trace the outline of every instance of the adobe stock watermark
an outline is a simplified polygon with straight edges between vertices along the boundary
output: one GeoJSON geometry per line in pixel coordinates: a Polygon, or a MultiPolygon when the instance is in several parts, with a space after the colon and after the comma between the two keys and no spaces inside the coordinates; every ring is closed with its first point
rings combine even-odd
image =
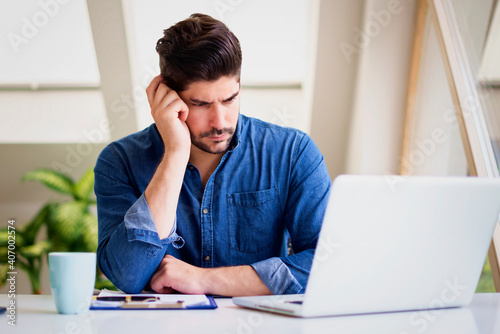
{"type": "Polygon", "coordinates": [[[216,15],[218,19],[223,20],[227,12],[232,12],[244,2],[244,0],[216,0],[213,2],[213,6],[216,12],[216,15]]]}
{"type": "MultiPolygon", "coordinates": [[[[410,152],[407,157],[402,157],[400,160],[401,167],[406,171],[405,175],[412,175],[418,167],[422,166],[428,158],[434,155],[438,149],[438,147],[444,144],[449,138],[444,129],[437,127],[430,131],[430,135],[426,138],[422,139],[417,139],[413,142],[414,147],[410,152]]],[[[386,175],[386,180],[389,187],[392,192],[396,191],[397,186],[401,184],[406,180],[404,176],[398,175],[386,175]]]]}
{"type": "Polygon", "coordinates": [[[6,285],[9,288],[8,293],[9,304],[7,307],[7,322],[9,326],[15,327],[17,318],[17,310],[16,287],[17,274],[16,259],[16,219],[9,219],[7,227],[8,235],[7,255],[8,263],[7,281],[6,285]]]}
{"type": "MultiPolygon", "coordinates": [[[[429,309],[412,313],[408,319],[409,325],[415,328],[418,333],[422,333],[436,320],[438,315],[444,312],[443,308],[450,307],[457,299],[457,298],[463,294],[467,287],[459,283],[458,278],[455,278],[452,282],[446,278],[444,281],[444,288],[441,290],[440,295],[430,301],[427,305],[429,309]]],[[[398,334],[410,334],[407,330],[398,334]]]]}
{"type": "Polygon", "coordinates": [[[394,192],[396,191],[397,186],[405,181],[405,177],[404,176],[396,175],[386,175],[385,177],[388,185],[391,191],[394,192]]]}
{"type": "MultiPolygon", "coordinates": [[[[237,322],[236,331],[230,333],[243,334],[250,334],[255,333],[255,330],[263,325],[265,318],[264,312],[257,312],[253,311],[248,313],[248,315],[245,320],[245,318],[241,316],[237,316],[237,322]]],[[[227,331],[225,334],[229,334],[227,331]]]]}
{"type": "Polygon", "coordinates": [[[107,138],[114,127],[106,118],[102,118],[97,128],[82,131],[82,135],[86,138],[86,140],[75,145],[66,145],[65,147],[66,153],[64,162],[58,161],[53,161],[51,165],[52,168],[62,173],[70,173],[82,163],[85,157],[89,156],[93,152],[96,145],[103,143],[105,138],[107,138]]]}
{"type": "Polygon", "coordinates": [[[281,126],[289,126],[291,125],[291,121],[297,117],[294,114],[289,112],[286,106],[281,106],[283,107],[274,107],[271,109],[272,115],[270,122],[281,126]]]}
{"type": "MultiPolygon", "coordinates": [[[[407,157],[402,157],[400,161],[401,167],[403,167],[408,175],[412,175],[415,171],[417,167],[422,166],[428,158],[435,154],[439,146],[444,144],[448,140],[448,136],[442,128],[438,127],[432,130],[427,138],[421,139],[416,139],[414,142],[414,147],[408,155],[407,157]]],[[[392,192],[396,191],[398,186],[406,180],[404,176],[398,175],[389,175],[391,174],[385,176],[388,186],[392,192]]]]}
{"type": "Polygon", "coordinates": [[[320,238],[316,247],[314,257],[313,263],[311,267],[310,273],[316,271],[318,267],[318,263],[321,263],[327,261],[335,251],[339,249],[342,246],[338,243],[333,241],[332,237],[329,233],[326,238],[320,238]]]}
{"type": "Polygon", "coordinates": [[[19,52],[21,45],[26,45],[34,38],[49,24],[50,20],[57,16],[60,12],[62,6],[68,4],[71,0],[38,0],[39,9],[35,13],[28,17],[24,16],[21,19],[21,24],[19,30],[16,32],[11,31],[7,33],[7,38],[9,41],[12,48],[16,54],[19,52]]]}
{"type": "Polygon", "coordinates": [[[93,322],[94,322],[96,317],[95,312],[90,311],[76,317],[72,317],[66,320],[62,318],[54,325],[55,327],[51,333],[66,334],[94,333],[92,326],[93,322]]]}
{"type": "Polygon", "coordinates": [[[148,65],[145,69],[146,74],[142,78],[140,84],[135,85],[132,89],[132,94],[121,94],[119,98],[115,99],[111,104],[111,107],[114,112],[120,113],[120,119],[124,119],[130,114],[132,114],[134,104],[142,102],[147,100],[147,96],[146,89],[149,85],[153,78],[159,74],[155,69],[148,65]]]}
{"type": "MultiPolygon", "coordinates": [[[[430,131],[430,135],[426,138],[422,139],[415,139],[413,143],[413,148],[407,157],[401,159],[401,165],[409,175],[413,174],[417,168],[423,165],[428,158],[435,154],[439,146],[442,145],[449,140],[449,134],[441,127],[435,127],[430,131]]],[[[474,117],[480,108],[481,100],[488,98],[487,92],[485,96],[479,96],[479,98],[467,97],[467,99],[461,103],[460,107],[462,111],[463,120],[466,121],[474,117]]],[[[455,130],[459,128],[459,122],[456,114],[455,107],[451,106],[443,111],[442,118],[446,128],[450,130],[455,130]]],[[[395,179],[392,177],[387,178],[389,179],[392,188],[397,182],[401,181],[401,179],[395,179]]]]}
{"type": "Polygon", "coordinates": [[[393,16],[401,13],[404,9],[400,0],[389,0],[386,9],[382,9],[378,11],[373,10],[369,12],[367,21],[361,29],[357,26],[353,27],[354,33],[352,43],[340,42],[339,46],[347,62],[350,63],[354,54],[359,54],[361,50],[369,46],[373,39],[377,37],[381,32],[385,28],[391,23],[393,16]]]}
{"type": "Polygon", "coordinates": [[[407,158],[402,158],[401,165],[411,174],[414,172],[416,167],[422,166],[427,158],[433,155],[436,151],[438,146],[445,143],[448,139],[448,136],[442,128],[437,127],[432,130],[429,137],[420,140],[416,139],[414,142],[415,147],[409,154],[407,158]]]}

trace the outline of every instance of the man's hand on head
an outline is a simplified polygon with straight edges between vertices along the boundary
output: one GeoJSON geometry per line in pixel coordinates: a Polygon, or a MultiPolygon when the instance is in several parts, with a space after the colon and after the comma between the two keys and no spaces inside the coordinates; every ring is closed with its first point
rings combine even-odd
{"type": "Polygon", "coordinates": [[[165,146],[165,155],[180,155],[183,159],[188,160],[191,147],[191,142],[189,129],[186,123],[189,111],[188,107],[176,92],[163,83],[163,79],[161,75],[157,75],[150,83],[146,90],[149,104],[151,108],[151,114],[160,133],[165,146]]]}
{"type": "Polygon", "coordinates": [[[151,113],[164,145],[164,155],[144,193],[160,239],[167,238],[174,225],[180,190],[182,186],[185,169],[189,159],[191,150],[191,138],[189,129],[186,122],[189,111],[187,106],[177,93],[164,84],[161,74],[153,79],[146,90],[149,103],[151,107],[151,113]]]}

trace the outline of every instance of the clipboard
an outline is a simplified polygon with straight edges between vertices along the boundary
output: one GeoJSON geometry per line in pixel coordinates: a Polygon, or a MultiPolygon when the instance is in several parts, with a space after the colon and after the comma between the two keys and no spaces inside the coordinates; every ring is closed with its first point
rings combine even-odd
{"type": "Polygon", "coordinates": [[[189,310],[212,309],[216,309],[217,305],[213,297],[204,295],[146,295],[136,294],[132,295],[122,294],[105,295],[104,298],[97,300],[100,296],[94,296],[91,303],[90,310],[189,310]],[[115,302],[114,298],[121,299],[115,302]],[[110,300],[102,300],[105,298],[110,300]]]}

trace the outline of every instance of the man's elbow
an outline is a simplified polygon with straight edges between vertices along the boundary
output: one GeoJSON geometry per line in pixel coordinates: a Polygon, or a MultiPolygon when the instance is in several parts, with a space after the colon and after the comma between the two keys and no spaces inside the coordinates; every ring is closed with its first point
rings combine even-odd
{"type": "Polygon", "coordinates": [[[127,272],[126,268],[123,268],[117,265],[112,266],[106,258],[104,252],[98,252],[98,264],[101,271],[110,282],[117,288],[122,291],[126,293],[132,294],[139,293],[144,290],[149,280],[142,276],[139,271],[134,270],[130,272],[127,272]]]}
{"type": "Polygon", "coordinates": [[[144,290],[145,286],[145,283],[144,285],[140,285],[134,282],[129,282],[123,281],[119,283],[121,284],[114,284],[117,288],[125,293],[130,294],[136,294],[140,293],[144,290]]]}

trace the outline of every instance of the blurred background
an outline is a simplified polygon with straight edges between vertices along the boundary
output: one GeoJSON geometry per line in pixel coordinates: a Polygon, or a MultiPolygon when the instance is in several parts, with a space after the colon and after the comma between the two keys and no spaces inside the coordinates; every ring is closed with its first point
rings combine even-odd
{"type": "MultiPolygon", "coordinates": [[[[94,164],[100,151],[110,142],[149,126],[152,122],[145,90],[152,78],[160,73],[155,46],[164,29],[196,12],[208,14],[225,22],[240,40],[243,53],[241,113],[281,125],[298,128],[310,134],[323,154],[332,179],[342,173],[397,175],[403,163],[412,174],[445,175],[467,175],[468,169],[435,30],[429,23],[422,32],[424,40],[412,139],[413,149],[407,161],[401,161],[409,77],[418,1],[406,0],[145,0],[30,0],[16,1],[0,0],[0,160],[0,227],[7,225],[10,218],[20,227],[27,222],[49,201],[61,201],[66,197],[36,182],[21,182],[23,175],[37,168],[48,168],[68,175],[78,181],[94,164]],[[436,130],[440,130],[438,138],[432,137],[436,130]]],[[[474,71],[479,71],[496,6],[495,0],[459,0],[453,2],[467,41],[473,41],[468,47],[474,71]]],[[[31,293],[29,279],[23,271],[18,270],[17,293],[31,293]]],[[[494,112],[487,121],[492,143],[498,144],[498,124],[494,112]]],[[[490,97],[498,100],[494,80],[487,67],[484,77],[491,82],[490,97]]],[[[42,275],[42,293],[51,293],[45,264],[42,275]]]]}

